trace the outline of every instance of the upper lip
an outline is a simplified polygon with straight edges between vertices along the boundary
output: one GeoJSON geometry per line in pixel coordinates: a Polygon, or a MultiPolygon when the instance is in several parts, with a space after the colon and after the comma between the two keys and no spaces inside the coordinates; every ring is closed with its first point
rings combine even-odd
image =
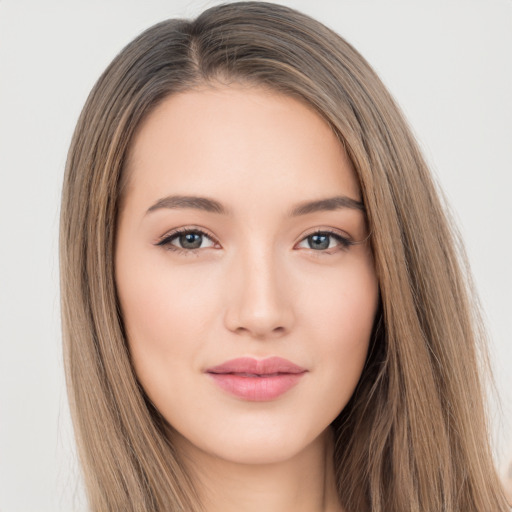
{"type": "Polygon", "coordinates": [[[226,361],[219,365],[207,368],[206,373],[221,374],[244,374],[257,375],[296,374],[303,373],[307,371],[306,369],[297,365],[286,359],[279,357],[271,357],[260,360],[248,357],[242,357],[226,361]]]}

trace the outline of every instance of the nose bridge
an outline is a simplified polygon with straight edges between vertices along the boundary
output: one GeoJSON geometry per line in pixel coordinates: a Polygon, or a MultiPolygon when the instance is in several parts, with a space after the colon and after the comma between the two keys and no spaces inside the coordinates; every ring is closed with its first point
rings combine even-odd
{"type": "Polygon", "coordinates": [[[291,328],[293,321],[293,309],[288,285],[283,263],[269,244],[257,244],[253,243],[242,249],[233,257],[230,282],[228,286],[228,308],[226,314],[226,324],[229,329],[238,333],[246,332],[255,337],[274,337],[283,334],[291,328]]]}

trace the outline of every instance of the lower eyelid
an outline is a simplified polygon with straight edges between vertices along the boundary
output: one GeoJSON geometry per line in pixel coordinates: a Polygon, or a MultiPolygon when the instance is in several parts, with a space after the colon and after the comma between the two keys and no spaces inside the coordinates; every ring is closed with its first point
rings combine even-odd
{"type": "MultiPolygon", "coordinates": [[[[339,233],[327,230],[318,230],[304,236],[298,243],[300,244],[306,241],[310,237],[316,235],[325,235],[330,237],[336,240],[341,248],[346,249],[355,243],[348,236],[344,236],[339,233]]],[[[319,250],[315,250],[307,247],[315,252],[327,252],[328,249],[333,249],[333,246],[327,249],[319,250]]]]}
{"type": "Polygon", "coordinates": [[[187,234],[191,233],[198,234],[211,241],[213,245],[218,244],[217,240],[213,236],[201,229],[195,228],[187,228],[185,229],[178,229],[166,234],[156,241],[154,245],[169,248],[171,247],[185,252],[192,252],[201,248],[192,249],[188,249],[180,247],[171,243],[173,241],[177,239],[181,235],[187,234]]]}
{"type": "Polygon", "coordinates": [[[215,245],[215,241],[211,239],[208,235],[200,233],[194,232],[194,234],[196,234],[201,235],[203,244],[205,240],[206,240],[210,241],[211,245],[204,246],[191,249],[192,248],[187,248],[181,247],[178,245],[173,244],[174,241],[179,239],[182,234],[182,233],[177,234],[172,236],[169,242],[169,245],[171,245],[177,248],[182,250],[191,251],[208,248],[213,246],[215,245]]]}
{"type": "MultiPolygon", "coordinates": [[[[192,253],[201,249],[210,248],[215,245],[218,245],[218,241],[211,235],[202,229],[190,227],[178,229],[163,236],[155,242],[155,246],[161,246],[170,250],[192,253]],[[199,234],[210,241],[213,245],[206,247],[201,247],[193,249],[180,247],[171,243],[181,235],[191,233],[199,234]]],[[[326,235],[333,238],[337,241],[339,246],[343,249],[347,249],[356,243],[347,236],[344,236],[336,232],[325,230],[318,230],[304,236],[298,243],[297,245],[303,243],[310,237],[316,235],[326,235]]],[[[326,251],[334,249],[333,247],[316,250],[309,247],[307,248],[317,253],[325,253],[330,254],[326,251]]]]}

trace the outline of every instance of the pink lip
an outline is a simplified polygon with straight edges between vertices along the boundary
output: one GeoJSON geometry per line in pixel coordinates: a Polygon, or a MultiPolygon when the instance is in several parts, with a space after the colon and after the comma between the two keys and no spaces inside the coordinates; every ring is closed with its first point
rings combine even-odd
{"type": "Polygon", "coordinates": [[[307,370],[285,359],[278,357],[272,357],[261,360],[245,357],[226,361],[220,365],[209,368],[205,371],[222,389],[234,395],[249,401],[267,401],[275,399],[296,385],[307,370]]]}

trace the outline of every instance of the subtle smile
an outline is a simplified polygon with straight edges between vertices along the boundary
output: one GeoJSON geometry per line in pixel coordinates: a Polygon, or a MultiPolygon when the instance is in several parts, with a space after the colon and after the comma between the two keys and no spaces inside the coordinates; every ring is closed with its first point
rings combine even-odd
{"type": "Polygon", "coordinates": [[[219,387],[231,394],[248,401],[269,401],[277,398],[296,385],[305,374],[307,370],[285,359],[278,357],[272,357],[261,360],[245,357],[227,361],[217,366],[209,368],[205,371],[219,387]]]}

